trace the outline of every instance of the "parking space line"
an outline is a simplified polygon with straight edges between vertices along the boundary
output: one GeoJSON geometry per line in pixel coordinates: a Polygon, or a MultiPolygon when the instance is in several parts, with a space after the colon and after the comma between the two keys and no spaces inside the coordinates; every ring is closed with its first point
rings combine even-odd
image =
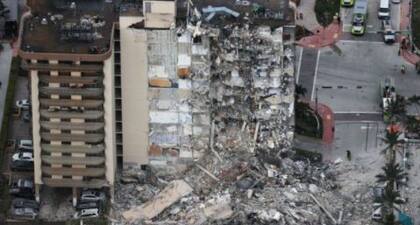
{"type": "Polygon", "coordinates": [[[295,83],[297,84],[299,83],[299,79],[301,67],[301,64],[303,56],[303,48],[301,48],[300,53],[300,57],[299,59],[297,72],[296,79],[295,83]]]}
{"type": "Polygon", "coordinates": [[[319,63],[320,54],[320,50],[318,50],[317,55],[315,70],[314,75],[313,86],[311,96],[311,101],[315,100],[314,99],[314,95],[316,83],[317,76],[319,63]]]}
{"type": "Polygon", "coordinates": [[[375,43],[380,44],[384,44],[383,41],[378,41],[362,40],[340,40],[340,42],[347,43],[353,43],[364,42],[375,43]]]}

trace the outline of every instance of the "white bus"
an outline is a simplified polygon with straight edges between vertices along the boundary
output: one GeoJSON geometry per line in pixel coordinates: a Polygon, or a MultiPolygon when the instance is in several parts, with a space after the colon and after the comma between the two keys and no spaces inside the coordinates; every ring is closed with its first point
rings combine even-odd
{"type": "Polygon", "coordinates": [[[378,18],[381,19],[390,19],[390,5],[389,0],[380,0],[380,3],[378,11],[378,18]]]}

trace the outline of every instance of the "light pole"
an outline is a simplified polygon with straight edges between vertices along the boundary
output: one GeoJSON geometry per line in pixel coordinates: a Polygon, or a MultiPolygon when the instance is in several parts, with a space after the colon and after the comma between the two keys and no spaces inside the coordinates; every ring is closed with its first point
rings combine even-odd
{"type": "Polygon", "coordinates": [[[318,87],[316,87],[315,92],[315,111],[318,116],[318,87]]]}

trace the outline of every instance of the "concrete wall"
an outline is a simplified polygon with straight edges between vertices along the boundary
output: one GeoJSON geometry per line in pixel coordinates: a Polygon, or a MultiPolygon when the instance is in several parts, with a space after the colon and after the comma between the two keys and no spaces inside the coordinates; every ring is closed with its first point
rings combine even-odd
{"type": "Polygon", "coordinates": [[[39,95],[38,86],[39,79],[38,78],[38,72],[33,70],[31,72],[30,70],[31,88],[32,113],[32,126],[33,140],[34,162],[34,180],[35,184],[42,184],[41,157],[41,147],[40,126],[40,116],[39,109],[40,105],[38,95],[39,95]]]}
{"type": "Polygon", "coordinates": [[[109,185],[113,186],[114,184],[117,164],[116,159],[116,143],[115,122],[115,118],[114,85],[114,57],[110,57],[109,59],[104,61],[104,66],[103,70],[104,74],[104,81],[103,79],[104,87],[104,109],[105,131],[105,152],[106,174],[106,180],[108,181],[109,185]]]}
{"type": "Polygon", "coordinates": [[[143,165],[148,164],[148,135],[149,131],[148,122],[149,113],[147,96],[148,90],[147,63],[147,36],[145,30],[131,29],[127,27],[132,24],[141,21],[142,17],[120,17],[121,60],[121,77],[122,99],[123,142],[123,161],[124,167],[131,165],[143,165]]]}
{"type": "Polygon", "coordinates": [[[145,16],[145,27],[148,28],[168,28],[175,24],[176,9],[176,5],[175,1],[144,1],[143,4],[143,13],[145,16]]]}

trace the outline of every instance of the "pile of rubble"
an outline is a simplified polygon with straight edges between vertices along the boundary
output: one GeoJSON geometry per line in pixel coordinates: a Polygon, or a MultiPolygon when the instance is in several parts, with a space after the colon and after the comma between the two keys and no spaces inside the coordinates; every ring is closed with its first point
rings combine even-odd
{"type": "Polygon", "coordinates": [[[269,159],[266,155],[260,154],[256,156],[247,152],[237,152],[234,158],[232,153],[220,154],[220,160],[217,156],[209,155],[198,162],[187,172],[171,177],[157,177],[150,172],[146,174],[140,170],[131,174],[132,183],[119,186],[112,216],[118,224],[189,224],[193,225],[208,224],[314,224],[369,224],[372,199],[368,188],[361,192],[343,194],[336,178],[340,176],[340,165],[330,164],[313,164],[308,161],[296,161],[291,159],[293,155],[269,159]]]}

